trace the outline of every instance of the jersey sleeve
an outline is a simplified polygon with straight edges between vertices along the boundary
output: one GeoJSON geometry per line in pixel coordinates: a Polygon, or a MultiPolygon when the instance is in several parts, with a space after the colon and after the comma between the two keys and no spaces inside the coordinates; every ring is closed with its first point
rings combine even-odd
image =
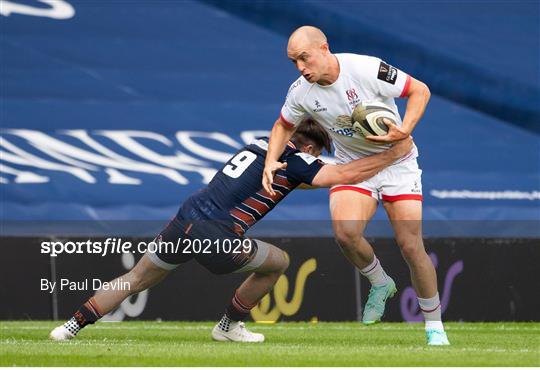
{"type": "Polygon", "coordinates": [[[403,97],[407,96],[411,80],[409,75],[393,66],[378,58],[370,57],[367,63],[366,73],[368,73],[368,77],[376,93],[383,97],[389,97],[393,98],[398,97],[403,97]]]}
{"type": "Polygon", "coordinates": [[[298,152],[288,157],[287,161],[287,165],[286,172],[288,177],[300,183],[311,185],[313,180],[316,175],[325,164],[318,158],[306,153],[298,152]]]}
{"type": "Polygon", "coordinates": [[[283,121],[290,127],[295,127],[300,121],[304,117],[305,111],[299,102],[300,100],[300,92],[303,88],[301,84],[306,82],[301,80],[303,79],[299,77],[290,87],[284,104],[281,109],[280,116],[283,121]]]}

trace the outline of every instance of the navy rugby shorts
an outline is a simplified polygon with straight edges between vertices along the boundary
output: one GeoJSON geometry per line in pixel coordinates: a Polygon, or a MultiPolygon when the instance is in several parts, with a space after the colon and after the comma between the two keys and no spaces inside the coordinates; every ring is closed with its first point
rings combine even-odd
{"type": "Polygon", "coordinates": [[[148,247],[147,254],[154,264],[163,269],[172,270],[178,266],[193,259],[214,274],[223,274],[250,271],[257,268],[265,261],[269,251],[268,245],[262,242],[258,243],[252,239],[237,235],[229,226],[221,222],[207,220],[187,221],[176,215],[148,247]]]}

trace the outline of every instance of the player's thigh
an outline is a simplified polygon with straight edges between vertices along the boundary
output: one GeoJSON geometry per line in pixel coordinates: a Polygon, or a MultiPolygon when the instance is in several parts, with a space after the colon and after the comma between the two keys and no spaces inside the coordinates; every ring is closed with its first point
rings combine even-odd
{"type": "Polygon", "coordinates": [[[132,275],[142,287],[144,289],[148,287],[152,286],[156,284],[166,277],[170,272],[170,270],[167,270],[160,267],[153,262],[148,253],[144,255],[130,272],[132,275]]]}
{"type": "Polygon", "coordinates": [[[383,205],[393,226],[398,243],[401,247],[405,244],[421,244],[422,236],[422,201],[416,200],[400,200],[395,202],[383,201],[383,205]]]}
{"type": "Polygon", "coordinates": [[[234,272],[253,272],[268,273],[281,272],[285,271],[289,264],[289,258],[286,252],[275,246],[269,243],[259,240],[252,239],[251,241],[257,245],[257,250],[252,260],[247,264],[234,272]]]}
{"type": "Polygon", "coordinates": [[[377,208],[378,203],[376,199],[371,196],[352,190],[344,190],[331,193],[330,198],[330,209],[334,231],[338,239],[342,237],[348,238],[357,235],[362,235],[367,223],[373,216],[377,208]]]}
{"type": "Polygon", "coordinates": [[[180,265],[192,259],[195,256],[189,248],[191,245],[191,240],[187,232],[194,227],[193,223],[189,223],[184,220],[174,217],[159,234],[148,246],[146,255],[152,263],[163,270],[171,271],[180,265]]]}

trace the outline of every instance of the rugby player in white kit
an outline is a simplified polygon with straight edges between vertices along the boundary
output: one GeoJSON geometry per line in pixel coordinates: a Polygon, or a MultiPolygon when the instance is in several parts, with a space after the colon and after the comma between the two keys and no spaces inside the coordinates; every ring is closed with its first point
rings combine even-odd
{"type": "MultiPolygon", "coordinates": [[[[423,114],[431,93],[426,85],[394,67],[375,57],[353,54],[332,54],[324,34],[316,27],[302,26],[290,36],[287,51],[288,56],[302,75],[291,85],[280,115],[273,127],[263,175],[263,185],[270,193],[273,174],[285,166],[277,161],[284,147],[304,115],[309,114],[327,130],[333,139],[338,163],[345,163],[386,150],[395,142],[408,137],[423,114]],[[354,108],[362,101],[380,101],[391,107],[397,118],[397,126],[391,124],[387,136],[364,136],[353,128],[350,116],[354,108]],[[394,101],[395,97],[408,98],[406,111],[402,121],[394,101]]],[[[380,199],[394,228],[397,243],[410,270],[412,284],[417,294],[419,305],[424,315],[427,340],[428,345],[445,345],[449,344],[441,319],[441,310],[435,269],[423,245],[421,225],[422,207],[421,173],[416,160],[418,152],[415,146],[411,152],[370,179],[354,185],[336,185],[330,191],[330,209],[336,238],[344,254],[370,281],[371,287],[363,315],[363,323],[370,324],[380,321],[384,311],[386,300],[397,292],[395,282],[387,275],[372,248],[363,235],[367,222],[373,217],[380,199]]]]}

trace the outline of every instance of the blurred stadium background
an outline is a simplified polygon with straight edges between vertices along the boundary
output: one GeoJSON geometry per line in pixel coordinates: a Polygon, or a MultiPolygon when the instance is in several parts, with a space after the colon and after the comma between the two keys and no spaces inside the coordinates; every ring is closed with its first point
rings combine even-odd
{"type": "MultiPolygon", "coordinates": [[[[52,295],[39,290],[39,278],[112,278],[135,263],[134,255],[115,256],[64,255],[54,258],[39,253],[39,241],[114,237],[150,239],[176,211],[183,199],[204,185],[234,151],[254,137],[267,134],[278,114],[287,90],[298,74],[284,53],[288,34],[302,24],[316,25],[327,33],[332,51],[376,55],[428,84],[433,95],[427,111],[414,134],[423,175],[426,244],[437,268],[445,320],[484,321],[540,321],[540,282],[535,278],[540,254],[540,18],[538,1],[169,1],[1,0],[0,14],[1,40],[0,171],[2,267],[0,274],[0,319],[65,319],[91,292],[62,292],[52,295]]],[[[254,235],[268,238],[288,251],[293,261],[284,281],[253,314],[254,320],[357,320],[367,293],[357,273],[348,264],[333,241],[329,219],[327,190],[295,192],[252,231],[254,235]]],[[[239,277],[216,277],[190,262],[158,287],[127,301],[108,319],[216,320],[239,277]],[[185,304],[190,299],[197,299],[199,306],[185,304]]],[[[416,321],[420,319],[407,271],[380,209],[368,231],[381,259],[399,282],[400,295],[389,303],[388,321],[416,321]]]]}

